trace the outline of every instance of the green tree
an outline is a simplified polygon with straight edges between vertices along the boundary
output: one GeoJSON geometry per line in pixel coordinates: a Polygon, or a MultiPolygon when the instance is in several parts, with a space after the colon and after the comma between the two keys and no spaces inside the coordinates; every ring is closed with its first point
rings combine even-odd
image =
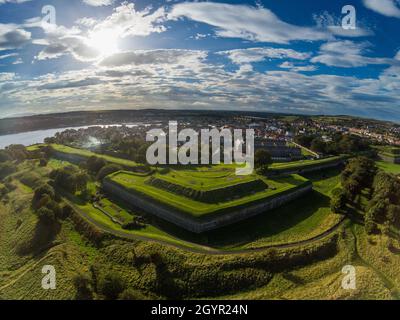
{"type": "Polygon", "coordinates": [[[124,169],[120,166],[115,164],[110,164],[105,166],[104,166],[99,172],[97,175],[97,179],[100,180],[101,180],[107,176],[108,175],[121,170],[124,169]]]}
{"type": "Polygon", "coordinates": [[[74,288],[75,286],[76,292],[76,299],[79,300],[92,300],[93,298],[92,280],[89,274],[85,273],[77,273],[73,278],[74,288]]]}
{"type": "Polygon", "coordinates": [[[124,284],[122,280],[119,275],[118,275],[114,273],[110,272],[105,275],[105,276],[101,278],[98,284],[98,288],[100,293],[107,299],[112,300],[116,300],[121,293],[122,293],[125,288],[124,284]]]}
{"type": "Polygon", "coordinates": [[[254,163],[256,168],[259,168],[267,166],[268,167],[272,162],[271,154],[266,150],[264,149],[260,149],[256,151],[254,157],[254,163]]]}

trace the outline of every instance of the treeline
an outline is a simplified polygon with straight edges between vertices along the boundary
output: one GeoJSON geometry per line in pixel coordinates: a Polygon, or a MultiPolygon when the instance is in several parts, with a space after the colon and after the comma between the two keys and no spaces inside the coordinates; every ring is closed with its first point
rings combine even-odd
{"type": "Polygon", "coordinates": [[[339,155],[344,154],[351,154],[359,152],[369,151],[371,150],[370,145],[368,141],[358,136],[353,135],[336,133],[331,137],[333,141],[326,142],[318,135],[299,135],[294,138],[295,142],[318,153],[323,154],[339,155]]]}
{"type": "Polygon", "coordinates": [[[381,232],[386,233],[390,232],[390,227],[400,228],[400,182],[399,178],[391,174],[378,170],[373,160],[365,157],[358,157],[350,160],[341,175],[341,188],[337,188],[332,191],[331,208],[333,212],[347,214],[351,214],[354,219],[354,211],[350,210],[349,206],[357,209],[357,213],[361,213],[361,218],[364,222],[367,233],[371,234],[381,232]]]}

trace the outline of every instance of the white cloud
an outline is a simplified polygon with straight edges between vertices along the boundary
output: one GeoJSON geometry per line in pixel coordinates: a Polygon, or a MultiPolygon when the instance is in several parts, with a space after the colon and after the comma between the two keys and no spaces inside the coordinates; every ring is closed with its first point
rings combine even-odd
{"type": "Polygon", "coordinates": [[[0,60],[5,59],[12,57],[15,57],[19,55],[18,53],[12,53],[8,54],[0,55],[0,60]]]}
{"type": "Polygon", "coordinates": [[[32,0],[0,0],[0,5],[3,4],[7,3],[11,3],[18,4],[30,1],[32,0]]]}
{"type": "Polygon", "coordinates": [[[31,33],[21,28],[17,25],[13,24],[0,24],[0,50],[13,49],[19,48],[30,41],[31,37],[31,33]]]}
{"type": "Polygon", "coordinates": [[[14,65],[23,64],[23,60],[20,58],[17,59],[13,62],[11,63],[14,65]]]}
{"type": "Polygon", "coordinates": [[[312,65],[296,65],[291,62],[287,61],[284,61],[279,67],[283,69],[290,69],[291,71],[298,72],[311,72],[317,70],[316,66],[312,65]]]}
{"type": "Polygon", "coordinates": [[[389,17],[393,17],[400,18],[400,9],[398,5],[397,6],[398,2],[397,0],[363,0],[365,6],[370,9],[376,12],[389,17]]]}
{"type": "Polygon", "coordinates": [[[286,44],[294,40],[325,40],[331,37],[329,33],[311,28],[292,25],[283,21],[268,9],[261,7],[256,7],[209,2],[187,2],[174,5],[169,15],[169,19],[177,19],[184,17],[216,27],[216,35],[220,37],[235,38],[240,38],[252,41],[267,42],[286,44]]]}
{"type": "Polygon", "coordinates": [[[147,8],[141,11],[136,11],[133,3],[123,2],[120,7],[115,8],[113,13],[108,17],[94,26],[92,32],[98,32],[102,30],[113,30],[118,37],[135,36],[146,36],[152,33],[160,33],[165,31],[166,29],[161,23],[165,21],[166,13],[162,7],[152,12],[150,8],[147,8]]]}
{"type": "Polygon", "coordinates": [[[261,62],[267,59],[287,59],[287,58],[299,60],[303,60],[308,59],[311,55],[310,53],[300,52],[290,49],[281,48],[277,48],[255,47],[257,48],[237,49],[231,50],[218,52],[218,54],[225,55],[234,63],[239,65],[242,64],[247,64],[257,62],[261,62]]]}
{"type": "Polygon", "coordinates": [[[76,59],[82,61],[95,61],[101,59],[105,53],[100,49],[107,49],[112,46],[118,47],[116,44],[120,38],[131,36],[146,36],[152,33],[159,33],[165,31],[165,27],[160,24],[164,20],[165,14],[163,8],[153,11],[148,8],[141,11],[136,11],[133,3],[124,2],[120,6],[116,7],[111,15],[102,20],[96,20],[89,18],[83,18],[77,21],[79,25],[84,26],[83,30],[76,26],[69,28],[47,24],[43,25],[34,19],[27,22],[31,26],[39,26],[43,27],[46,34],[46,38],[34,43],[44,45],[46,47],[37,55],[36,59],[41,60],[58,58],[67,54],[71,54],[76,59]],[[102,44],[106,41],[111,41],[114,43],[108,43],[102,44]]]}
{"type": "Polygon", "coordinates": [[[372,64],[391,65],[395,59],[370,57],[364,56],[365,49],[371,45],[367,42],[357,43],[349,40],[343,41],[335,41],[326,43],[321,46],[320,49],[319,55],[311,59],[311,62],[316,63],[321,63],[330,66],[347,68],[367,66],[372,64]]]}
{"type": "Polygon", "coordinates": [[[204,51],[172,49],[159,49],[157,50],[140,50],[117,53],[102,60],[99,64],[100,66],[115,67],[129,65],[147,65],[151,64],[160,66],[163,65],[169,65],[173,64],[178,65],[189,65],[197,61],[205,58],[208,53],[204,51]]]}
{"type": "Polygon", "coordinates": [[[360,37],[372,36],[374,34],[372,30],[364,25],[366,23],[359,18],[357,20],[356,29],[344,29],[342,26],[342,18],[334,15],[326,11],[322,12],[322,13],[313,15],[313,18],[317,25],[317,29],[324,29],[331,33],[335,36],[342,37],[347,37],[351,38],[360,37]]]}
{"type": "Polygon", "coordinates": [[[114,3],[114,0],[83,0],[84,3],[91,6],[108,6],[114,3]]]}
{"type": "Polygon", "coordinates": [[[83,17],[83,18],[76,20],[75,23],[82,26],[90,28],[91,27],[95,26],[98,22],[96,19],[88,17],[83,17]]]}

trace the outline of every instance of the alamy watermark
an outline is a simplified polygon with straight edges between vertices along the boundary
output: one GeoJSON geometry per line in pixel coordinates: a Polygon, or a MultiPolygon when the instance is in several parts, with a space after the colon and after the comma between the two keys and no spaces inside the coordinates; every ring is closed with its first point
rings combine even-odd
{"type": "Polygon", "coordinates": [[[356,10],[354,6],[350,5],[345,5],[342,9],[342,14],[346,15],[342,18],[342,28],[346,30],[352,30],[356,29],[356,10]]]}
{"type": "Polygon", "coordinates": [[[345,265],[342,269],[342,273],[346,275],[343,277],[341,285],[344,290],[355,290],[356,288],[356,269],[354,266],[350,265],[345,265]]]}
{"type": "Polygon", "coordinates": [[[43,290],[55,290],[56,288],[56,271],[54,266],[50,265],[44,265],[42,268],[42,274],[46,274],[45,275],[42,279],[42,282],[41,282],[43,290]]]}
{"type": "Polygon", "coordinates": [[[244,138],[242,129],[234,129],[232,135],[232,130],[228,129],[201,129],[200,133],[192,129],[187,128],[178,132],[178,121],[170,121],[168,134],[161,129],[153,129],[146,133],[146,142],[154,142],[148,149],[146,154],[147,162],[151,165],[174,165],[178,164],[185,165],[198,165],[221,164],[222,148],[223,150],[223,164],[236,164],[240,166],[236,170],[236,175],[249,175],[253,173],[254,167],[254,130],[250,129],[246,129],[244,138]]]}

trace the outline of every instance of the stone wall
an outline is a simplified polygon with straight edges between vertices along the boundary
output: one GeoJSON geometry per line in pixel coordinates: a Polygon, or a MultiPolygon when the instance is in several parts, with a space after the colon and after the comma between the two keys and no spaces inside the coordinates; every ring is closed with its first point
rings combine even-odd
{"type": "Polygon", "coordinates": [[[212,214],[211,216],[200,218],[191,217],[188,213],[181,212],[174,208],[170,208],[144,196],[127,190],[123,187],[112,181],[106,178],[103,182],[103,189],[115,196],[147,212],[192,232],[200,233],[216,229],[233,223],[238,222],[276,208],[281,206],[293,200],[298,198],[312,190],[312,183],[297,188],[290,192],[268,199],[260,203],[254,204],[244,208],[233,208],[231,212],[224,212],[212,214]]]}
{"type": "Polygon", "coordinates": [[[337,160],[332,162],[324,163],[326,164],[314,165],[306,166],[302,168],[289,168],[285,170],[279,170],[269,169],[268,174],[272,176],[285,174],[289,175],[290,174],[299,174],[311,172],[318,171],[330,168],[338,167],[340,165],[344,163],[344,159],[339,159],[337,160]]]}
{"type": "Polygon", "coordinates": [[[384,161],[390,163],[396,164],[400,164],[400,154],[399,156],[395,155],[392,156],[394,157],[383,155],[385,154],[379,154],[379,158],[384,161]]]}
{"type": "Polygon", "coordinates": [[[53,150],[52,155],[53,157],[62,161],[64,161],[71,162],[71,163],[79,165],[81,162],[85,162],[87,159],[87,157],[79,155],[68,153],[61,152],[53,150]]]}

